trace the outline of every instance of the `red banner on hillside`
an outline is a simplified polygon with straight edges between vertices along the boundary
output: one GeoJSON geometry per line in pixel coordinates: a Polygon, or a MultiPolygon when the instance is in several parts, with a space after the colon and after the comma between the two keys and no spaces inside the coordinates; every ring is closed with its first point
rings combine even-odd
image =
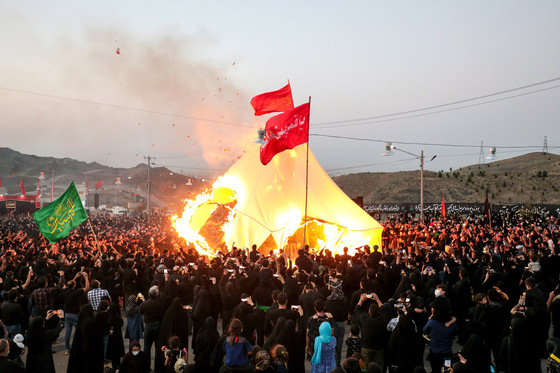
{"type": "Polygon", "coordinates": [[[262,165],[267,165],[276,154],[288,149],[292,149],[296,146],[307,142],[309,131],[309,114],[310,104],[306,103],[282,114],[276,115],[268,120],[266,126],[264,139],[268,143],[261,145],[260,157],[262,165]]]}
{"type": "Polygon", "coordinates": [[[274,112],[284,112],[294,108],[290,84],[289,84],[279,90],[258,95],[252,98],[251,102],[250,102],[255,111],[255,116],[257,116],[274,112]]]}
{"type": "Polygon", "coordinates": [[[444,194],[442,194],[442,200],[441,209],[441,213],[444,218],[446,217],[446,212],[445,205],[444,194]]]}
{"type": "Polygon", "coordinates": [[[25,194],[25,189],[23,180],[21,180],[20,185],[20,187],[21,195],[25,196],[26,192],[25,194]]]}

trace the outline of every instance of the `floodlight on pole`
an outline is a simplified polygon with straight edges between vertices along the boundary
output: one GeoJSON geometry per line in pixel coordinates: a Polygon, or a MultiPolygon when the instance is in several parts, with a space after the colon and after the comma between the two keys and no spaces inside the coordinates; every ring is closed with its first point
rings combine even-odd
{"type": "MultiPolygon", "coordinates": [[[[424,213],[424,178],[423,174],[424,166],[424,154],[422,149],[421,154],[417,155],[401,149],[399,149],[394,146],[388,141],[385,145],[385,151],[381,156],[391,156],[395,153],[391,150],[397,150],[413,156],[420,159],[420,183],[421,181],[420,190],[421,193],[420,198],[420,220],[423,221],[424,213]]],[[[430,161],[433,161],[436,156],[433,156],[430,161]]]]}
{"type": "Polygon", "coordinates": [[[496,147],[491,147],[489,150],[490,154],[486,157],[486,160],[497,160],[496,153],[496,147]]]}
{"type": "Polygon", "coordinates": [[[265,135],[265,130],[263,129],[259,129],[257,132],[258,138],[255,142],[255,143],[260,144],[265,144],[268,142],[264,139],[265,135]]]}
{"type": "Polygon", "coordinates": [[[394,155],[392,149],[395,149],[391,142],[386,142],[385,145],[385,150],[383,154],[382,152],[382,156],[390,156],[394,155]]]}

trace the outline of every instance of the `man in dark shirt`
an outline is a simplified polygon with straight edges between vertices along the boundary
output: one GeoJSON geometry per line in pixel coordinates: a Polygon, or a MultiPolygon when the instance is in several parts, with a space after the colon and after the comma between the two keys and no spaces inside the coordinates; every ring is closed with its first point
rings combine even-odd
{"type": "Polygon", "coordinates": [[[309,317],[307,322],[306,339],[306,352],[312,355],[314,350],[314,344],[315,338],[319,336],[319,329],[320,325],[324,322],[329,322],[331,325],[331,335],[334,335],[334,331],[336,327],[336,323],[334,317],[329,313],[325,312],[325,302],[321,299],[317,299],[314,304],[314,308],[316,312],[313,316],[309,317]]]}
{"type": "Polygon", "coordinates": [[[155,349],[155,362],[154,371],[163,371],[163,354],[158,340],[161,323],[165,314],[168,304],[168,300],[164,293],[160,294],[158,286],[154,285],[149,290],[149,299],[142,303],[140,307],[140,311],[144,316],[145,331],[144,332],[144,351],[151,357],[151,348],[153,343],[155,349]]]}
{"type": "Polygon", "coordinates": [[[38,279],[39,287],[31,293],[31,297],[33,308],[33,316],[46,316],[46,311],[53,309],[54,299],[55,293],[59,291],[62,287],[64,283],[64,272],[59,270],[60,279],[58,284],[54,287],[48,287],[48,282],[47,278],[43,276],[38,279]]]}
{"type": "Polygon", "coordinates": [[[233,310],[232,318],[238,318],[243,324],[243,329],[241,335],[247,339],[252,344],[264,345],[264,332],[263,327],[265,318],[264,311],[256,307],[251,297],[244,293],[241,296],[241,303],[236,306],[233,310]],[[256,334],[257,339],[255,341],[254,335],[256,334]]]}
{"type": "Polygon", "coordinates": [[[378,297],[375,293],[371,295],[374,302],[368,302],[369,296],[363,293],[356,307],[355,318],[352,323],[360,325],[362,353],[366,366],[373,361],[382,367],[384,363],[384,352],[388,342],[389,334],[387,330],[387,325],[389,321],[388,317],[384,315],[379,311],[382,304],[378,297]],[[370,303],[366,313],[367,303],[370,303]]]}
{"type": "Polygon", "coordinates": [[[278,294],[277,300],[278,308],[274,309],[269,309],[266,315],[266,323],[265,332],[268,334],[273,328],[277,321],[280,317],[284,317],[286,320],[291,319],[297,324],[299,317],[303,315],[303,311],[300,306],[296,306],[298,310],[288,309],[287,306],[287,295],[282,292],[278,294]]]}
{"type": "Polygon", "coordinates": [[[69,354],[71,347],[70,339],[71,337],[72,327],[76,328],[78,321],[81,306],[88,302],[86,294],[89,290],[89,278],[86,272],[79,272],[74,278],[73,280],[68,281],[65,287],[62,291],[62,295],[64,302],[65,318],[64,316],[65,324],[65,354],[69,354]],[[85,284],[83,288],[77,287],[77,282],[80,276],[83,276],[85,284]]]}
{"type": "Polygon", "coordinates": [[[250,261],[254,263],[254,262],[258,261],[260,255],[258,251],[257,250],[257,246],[258,245],[254,244],[252,245],[252,249],[249,255],[249,257],[250,261]]]}
{"type": "Polygon", "coordinates": [[[8,338],[12,339],[15,335],[22,332],[21,326],[24,316],[23,310],[20,304],[16,302],[18,295],[18,289],[13,289],[8,292],[8,301],[2,304],[0,308],[1,319],[4,324],[5,328],[8,333],[8,338]]]}
{"type": "Polygon", "coordinates": [[[304,287],[303,293],[299,296],[298,303],[302,308],[303,310],[302,328],[305,329],[307,328],[307,322],[310,317],[314,315],[315,311],[314,307],[316,299],[324,299],[323,295],[316,291],[312,283],[307,283],[304,287]]]}
{"type": "Polygon", "coordinates": [[[313,264],[309,258],[308,258],[303,249],[298,250],[298,257],[295,262],[295,263],[299,270],[304,271],[308,274],[312,272],[313,268],[313,264]]]}

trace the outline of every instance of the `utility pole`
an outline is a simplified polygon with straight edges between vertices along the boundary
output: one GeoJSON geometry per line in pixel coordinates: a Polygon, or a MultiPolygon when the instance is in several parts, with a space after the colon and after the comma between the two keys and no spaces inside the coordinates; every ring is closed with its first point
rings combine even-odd
{"type": "Polygon", "coordinates": [[[147,203],[148,215],[151,215],[151,160],[152,160],[156,159],[150,156],[145,156],[142,158],[147,159],[148,165],[148,173],[147,192],[147,203]]]}
{"type": "Polygon", "coordinates": [[[483,142],[481,139],[481,144],[480,148],[479,159],[478,164],[484,164],[485,162],[485,158],[483,148],[483,142]]]}
{"type": "Polygon", "coordinates": [[[424,155],[423,150],[421,150],[420,161],[421,173],[420,177],[421,181],[421,202],[420,221],[423,222],[424,220],[424,179],[423,175],[424,165],[424,155]]]}

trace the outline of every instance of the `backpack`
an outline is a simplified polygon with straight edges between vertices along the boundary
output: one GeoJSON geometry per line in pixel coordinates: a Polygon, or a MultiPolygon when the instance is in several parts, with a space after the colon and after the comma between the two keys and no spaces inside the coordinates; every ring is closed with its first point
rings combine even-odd
{"type": "Polygon", "coordinates": [[[174,371],[177,373],[182,373],[184,369],[187,365],[187,363],[183,357],[182,356],[182,352],[184,351],[180,351],[179,355],[174,365],[174,371]]]}

